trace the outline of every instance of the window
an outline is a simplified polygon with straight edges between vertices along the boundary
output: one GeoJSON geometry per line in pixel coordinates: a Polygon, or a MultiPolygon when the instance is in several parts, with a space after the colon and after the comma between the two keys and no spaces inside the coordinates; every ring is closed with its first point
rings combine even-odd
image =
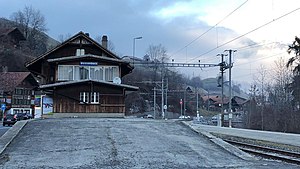
{"type": "Polygon", "coordinates": [[[89,67],[80,67],[79,70],[80,79],[89,79],[89,67]]]}
{"type": "Polygon", "coordinates": [[[76,49],[76,56],[86,55],[85,54],[85,50],[83,49],[76,49]]]}
{"type": "Polygon", "coordinates": [[[87,92],[80,92],[80,103],[88,103],[89,101],[89,93],[87,92]]]}
{"type": "Polygon", "coordinates": [[[90,67],[90,78],[93,80],[103,80],[103,68],[101,67],[90,67]]]}
{"type": "Polygon", "coordinates": [[[99,92],[91,92],[91,103],[99,103],[99,92]]]}
{"type": "Polygon", "coordinates": [[[58,68],[58,80],[61,81],[80,80],[89,79],[101,81],[99,80],[112,81],[114,77],[119,77],[119,67],[117,66],[92,66],[66,65],[59,65],[58,68]]]}
{"type": "Polygon", "coordinates": [[[58,68],[58,80],[73,80],[73,66],[61,65],[59,65],[58,68]]]}
{"type": "Polygon", "coordinates": [[[16,88],[15,90],[15,94],[18,95],[23,95],[23,89],[21,88],[16,88]]]}
{"type": "Polygon", "coordinates": [[[89,67],[87,66],[75,66],[75,70],[74,79],[76,80],[80,80],[89,79],[90,74],[89,71],[89,67]]]}
{"type": "Polygon", "coordinates": [[[105,70],[105,81],[113,81],[114,76],[115,77],[119,77],[118,67],[114,66],[115,67],[106,67],[105,70]]]}
{"type": "Polygon", "coordinates": [[[100,96],[99,92],[90,92],[92,93],[86,92],[80,92],[80,103],[93,103],[91,104],[99,103],[99,96],[100,96]]]}

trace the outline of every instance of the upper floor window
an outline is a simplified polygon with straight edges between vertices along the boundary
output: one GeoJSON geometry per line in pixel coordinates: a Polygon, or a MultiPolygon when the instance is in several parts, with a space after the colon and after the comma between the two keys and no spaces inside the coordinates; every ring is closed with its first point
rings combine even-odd
{"type": "Polygon", "coordinates": [[[23,93],[24,89],[22,88],[15,88],[15,94],[18,95],[23,95],[23,93]]]}
{"type": "Polygon", "coordinates": [[[83,49],[76,49],[76,56],[86,55],[85,54],[85,50],[83,49]]]}
{"type": "Polygon", "coordinates": [[[69,66],[65,65],[63,66],[58,66],[58,79],[61,80],[73,80],[73,66],[69,66]]]}
{"type": "Polygon", "coordinates": [[[75,66],[67,65],[59,65],[58,68],[58,81],[63,81],[80,80],[89,79],[94,80],[98,80],[113,81],[114,76],[115,77],[119,77],[119,67],[117,66],[85,66],[73,65],[75,66]]]}

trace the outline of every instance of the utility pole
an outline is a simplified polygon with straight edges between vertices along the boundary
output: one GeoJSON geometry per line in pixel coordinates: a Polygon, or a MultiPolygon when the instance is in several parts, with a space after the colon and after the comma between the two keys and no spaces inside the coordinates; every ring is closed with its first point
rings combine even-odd
{"type": "Polygon", "coordinates": [[[197,117],[197,121],[199,121],[200,116],[199,112],[199,108],[198,99],[199,101],[198,96],[198,88],[196,88],[196,95],[197,93],[196,100],[196,107],[197,117]]]}
{"type": "Polygon", "coordinates": [[[162,79],[161,92],[161,107],[162,115],[162,119],[164,119],[164,82],[163,81],[164,79],[162,75],[162,79]]]}
{"type": "Polygon", "coordinates": [[[154,119],[156,119],[156,87],[154,87],[154,119]]]}
{"type": "Polygon", "coordinates": [[[165,101],[166,105],[165,103],[166,107],[165,111],[167,112],[168,104],[168,98],[167,100],[168,94],[168,77],[166,80],[166,88],[165,101]]]}
{"type": "Polygon", "coordinates": [[[220,118],[221,116],[220,124],[221,122],[220,126],[224,126],[224,73],[225,69],[226,69],[224,60],[224,56],[228,56],[224,54],[219,54],[216,56],[221,56],[220,70],[221,74],[221,82],[218,84],[221,85],[221,97],[222,101],[221,106],[221,111],[220,118]]]}
{"type": "Polygon", "coordinates": [[[231,70],[233,65],[232,62],[232,53],[237,51],[235,50],[231,50],[232,49],[228,50],[224,50],[229,52],[229,126],[231,129],[232,125],[232,86],[231,81],[232,83],[231,76],[231,70]]]}
{"type": "Polygon", "coordinates": [[[182,102],[183,104],[182,99],[180,99],[181,112],[181,117],[183,115],[182,108],[182,102]]]}
{"type": "Polygon", "coordinates": [[[184,105],[184,106],[183,110],[184,108],[183,112],[185,117],[186,113],[186,88],[184,91],[184,103],[183,101],[184,105]]]}

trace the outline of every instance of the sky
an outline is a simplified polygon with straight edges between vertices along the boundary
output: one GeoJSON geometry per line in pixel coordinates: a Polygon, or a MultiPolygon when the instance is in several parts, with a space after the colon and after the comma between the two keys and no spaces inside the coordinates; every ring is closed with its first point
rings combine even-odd
{"type": "MultiPolygon", "coordinates": [[[[187,63],[210,63],[216,64],[221,62],[218,55],[229,49],[237,50],[233,55],[232,81],[237,84],[242,84],[247,88],[259,74],[259,70],[263,66],[267,69],[271,79],[274,68],[274,62],[280,58],[287,60],[292,56],[287,54],[287,49],[296,36],[300,36],[300,0],[294,0],[171,0],[82,0],[0,0],[1,7],[0,17],[9,19],[12,13],[22,9],[27,5],[39,10],[45,16],[48,30],[47,34],[53,38],[58,40],[59,35],[75,34],[81,31],[89,33],[92,39],[106,34],[109,40],[114,44],[116,53],[121,56],[133,56],[133,38],[143,36],[135,41],[135,56],[142,58],[146,53],[149,46],[160,44],[166,48],[169,59],[174,59],[174,62],[187,63]]],[[[199,76],[203,79],[209,77],[215,77],[219,75],[219,67],[198,69],[200,68],[177,68],[178,71],[183,73],[189,77],[199,76]]],[[[225,74],[228,78],[228,69],[225,74]]],[[[229,60],[227,55],[224,60],[229,60]]]]}

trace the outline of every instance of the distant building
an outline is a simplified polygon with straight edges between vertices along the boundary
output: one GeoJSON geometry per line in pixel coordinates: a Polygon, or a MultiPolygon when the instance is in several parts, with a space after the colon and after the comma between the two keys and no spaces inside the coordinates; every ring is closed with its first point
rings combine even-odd
{"type": "Polygon", "coordinates": [[[29,113],[33,115],[34,117],[34,91],[38,86],[38,84],[36,80],[30,72],[1,72],[0,75],[0,94],[1,104],[5,104],[6,106],[6,112],[10,112],[11,114],[20,113],[29,113]]]}
{"type": "Polygon", "coordinates": [[[54,116],[60,117],[81,116],[114,117],[123,117],[125,114],[125,97],[128,92],[138,90],[138,87],[122,84],[121,78],[132,71],[133,67],[128,62],[123,60],[107,49],[107,36],[103,36],[101,45],[84,33],[80,32],[58,46],[26,64],[26,67],[39,78],[40,84],[39,88],[44,91],[44,93],[53,99],[53,108],[54,116]]]}
{"type": "Polygon", "coordinates": [[[22,41],[25,41],[26,39],[22,33],[18,28],[14,27],[15,28],[0,28],[0,43],[2,46],[3,47],[9,47],[14,46],[16,48],[20,46],[22,41]]]}

